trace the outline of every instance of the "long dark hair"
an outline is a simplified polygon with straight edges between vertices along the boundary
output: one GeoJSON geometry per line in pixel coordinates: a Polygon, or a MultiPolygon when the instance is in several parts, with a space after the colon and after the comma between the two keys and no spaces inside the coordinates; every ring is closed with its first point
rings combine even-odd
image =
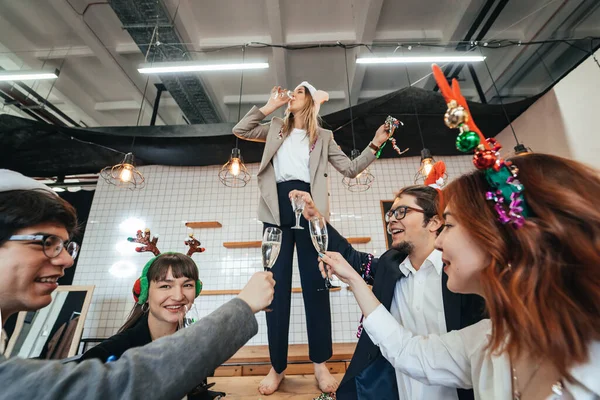
{"type": "MultiPolygon", "coordinates": [[[[165,253],[156,258],[148,270],[147,276],[149,284],[160,281],[166,278],[169,268],[171,268],[173,277],[178,278],[184,277],[191,279],[195,282],[199,280],[198,269],[191,257],[180,253],[165,253]]],[[[142,308],[142,305],[136,303],[123,326],[116,333],[120,333],[136,325],[145,313],[142,308]]]]}
{"type": "Polygon", "coordinates": [[[525,187],[523,195],[532,213],[522,228],[516,229],[498,222],[493,202],[486,200],[485,195],[489,188],[484,171],[476,171],[457,178],[444,191],[444,195],[452,209],[452,214],[467,231],[473,240],[491,256],[491,263],[480,273],[483,292],[493,329],[489,346],[491,351],[498,353],[505,351],[517,355],[526,350],[535,358],[545,358],[551,361],[561,374],[569,379],[569,369],[578,364],[587,361],[591,341],[600,340],[600,212],[598,206],[600,195],[600,180],[598,172],[578,162],[547,154],[529,154],[510,159],[519,169],[518,177],[525,187]]]}

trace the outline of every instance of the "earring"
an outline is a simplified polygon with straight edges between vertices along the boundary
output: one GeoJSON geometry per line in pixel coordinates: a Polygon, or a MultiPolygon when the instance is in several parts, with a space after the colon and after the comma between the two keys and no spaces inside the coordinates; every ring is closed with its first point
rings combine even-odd
{"type": "Polygon", "coordinates": [[[143,313],[147,313],[149,310],[149,305],[147,302],[142,305],[141,309],[143,313]],[[147,306],[146,307],[146,308],[143,307],[147,306]]]}

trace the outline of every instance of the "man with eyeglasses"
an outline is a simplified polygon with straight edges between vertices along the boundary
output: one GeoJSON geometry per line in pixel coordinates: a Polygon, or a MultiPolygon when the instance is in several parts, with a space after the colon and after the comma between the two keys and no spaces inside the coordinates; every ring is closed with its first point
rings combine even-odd
{"type": "Polygon", "coordinates": [[[78,364],[44,360],[6,359],[4,355],[6,339],[2,326],[10,316],[21,311],[35,311],[50,304],[52,292],[58,287],[57,281],[74,262],[79,246],[69,240],[77,225],[75,210],[48,187],[13,171],[0,169],[0,333],[0,399],[129,399],[133,398],[156,399],[181,399],[217,367],[228,359],[252,337],[257,333],[258,327],[254,314],[269,305],[273,299],[274,283],[271,272],[259,272],[253,276],[237,298],[231,300],[196,324],[145,346],[129,350],[117,361],[105,364],[97,360],[85,360],[78,364]]]}
{"type": "MultiPolygon", "coordinates": [[[[440,334],[453,330],[461,329],[478,321],[483,317],[484,303],[479,296],[454,294],[446,287],[447,277],[443,271],[441,252],[434,248],[434,242],[443,225],[439,210],[443,209],[438,191],[431,187],[420,185],[404,187],[398,192],[390,210],[385,216],[388,232],[392,237],[391,249],[378,258],[354,249],[332,226],[328,225],[329,249],[337,253],[328,252],[329,257],[344,258],[373,286],[373,292],[381,302],[402,325],[419,335],[440,334]]],[[[338,400],[357,399],[403,399],[418,400],[441,399],[473,399],[473,392],[445,387],[427,385],[395,371],[366,333],[359,327],[360,339],[350,364],[336,394],[338,400]]],[[[319,215],[309,194],[302,192],[305,202],[304,217],[309,219],[319,215]]],[[[290,196],[299,194],[292,192],[290,196]]]]}

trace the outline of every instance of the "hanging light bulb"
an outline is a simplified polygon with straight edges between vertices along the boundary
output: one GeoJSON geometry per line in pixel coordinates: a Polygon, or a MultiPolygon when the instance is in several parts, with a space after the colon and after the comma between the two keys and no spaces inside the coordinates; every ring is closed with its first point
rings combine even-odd
{"type": "Polygon", "coordinates": [[[435,161],[429,149],[425,148],[421,151],[421,161],[420,166],[414,178],[414,184],[422,184],[427,176],[431,171],[435,162],[435,161]]]}
{"type": "Polygon", "coordinates": [[[105,167],[100,173],[101,177],[109,184],[120,187],[125,187],[132,190],[145,188],[145,179],[141,172],[134,167],[134,157],[131,152],[126,154],[123,160],[120,164],[105,167]]]}
{"type": "Polygon", "coordinates": [[[237,158],[233,158],[231,164],[230,169],[230,173],[234,176],[238,176],[240,172],[240,160],[237,158]]]}
{"type": "Polygon", "coordinates": [[[249,182],[251,177],[244,164],[242,159],[240,150],[236,146],[232,151],[229,161],[223,165],[219,172],[219,179],[225,186],[237,188],[244,187],[249,182]]]}
{"type": "Polygon", "coordinates": [[[133,168],[134,167],[130,164],[125,164],[122,169],[119,175],[119,178],[123,183],[130,182],[133,176],[132,170],[133,168]]]}
{"type": "MultiPolygon", "coordinates": [[[[343,177],[342,181],[343,185],[350,191],[355,192],[361,192],[365,191],[369,189],[373,183],[375,179],[373,174],[369,170],[369,168],[366,168],[354,178],[343,177]]],[[[354,148],[351,152],[351,159],[353,160],[359,156],[360,156],[361,152],[354,148]]]]}

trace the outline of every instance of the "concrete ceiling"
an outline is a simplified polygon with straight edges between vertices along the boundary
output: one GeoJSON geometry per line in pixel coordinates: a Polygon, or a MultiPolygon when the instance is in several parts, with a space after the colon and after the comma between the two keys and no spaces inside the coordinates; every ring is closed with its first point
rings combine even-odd
{"type": "MultiPolygon", "coordinates": [[[[289,45],[376,43],[392,45],[388,47],[359,47],[347,50],[351,99],[347,87],[343,48],[335,47],[290,50],[274,47],[247,47],[246,60],[269,61],[270,69],[245,72],[241,112],[266,101],[270,88],[277,84],[291,89],[304,79],[331,93],[331,100],[321,108],[324,115],[389,93],[408,86],[410,82],[421,88],[434,89],[427,64],[408,66],[408,78],[404,66],[357,66],[354,61],[357,56],[374,54],[440,54],[454,49],[412,46],[396,48],[395,42],[447,43],[464,40],[503,40],[527,41],[600,36],[600,2],[593,0],[450,0],[442,2],[438,0],[221,0],[212,2],[191,0],[146,0],[164,11],[171,23],[174,36],[159,32],[158,39],[165,48],[176,47],[186,52],[187,58],[211,62],[240,62],[243,56],[239,45],[250,42],[289,45]],[[161,36],[179,38],[180,43],[162,42],[161,36]]],[[[145,58],[143,43],[131,33],[131,20],[126,24],[117,6],[141,7],[142,1],[119,0],[108,3],[87,0],[0,0],[0,67],[11,70],[53,67],[60,69],[60,76],[56,81],[34,82],[27,85],[50,104],[42,110],[18,106],[4,96],[0,101],[0,112],[31,118],[44,112],[64,114],[58,117],[66,125],[109,126],[148,125],[160,77],[139,75],[137,67],[145,58]]],[[[578,43],[579,49],[564,43],[482,50],[505,102],[517,101],[540,93],[585,57],[591,41],[578,43]]],[[[237,121],[240,86],[240,71],[195,74],[192,80],[182,80],[183,90],[201,88],[220,123],[237,121]]],[[[157,124],[184,124],[205,111],[181,107],[180,93],[163,92],[158,111],[157,124]]],[[[471,100],[480,101],[472,73],[466,68],[450,64],[445,71],[450,75],[457,72],[465,93],[471,100]]],[[[481,85],[482,94],[487,102],[497,103],[499,99],[484,64],[475,64],[473,70],[481,85]]],[[[0,90],[17,91],[36,103],[42,102],[23,89],[9,86],[0,90]]],[[[151,28],[155,20],[139,21],[151,28]]]]}

